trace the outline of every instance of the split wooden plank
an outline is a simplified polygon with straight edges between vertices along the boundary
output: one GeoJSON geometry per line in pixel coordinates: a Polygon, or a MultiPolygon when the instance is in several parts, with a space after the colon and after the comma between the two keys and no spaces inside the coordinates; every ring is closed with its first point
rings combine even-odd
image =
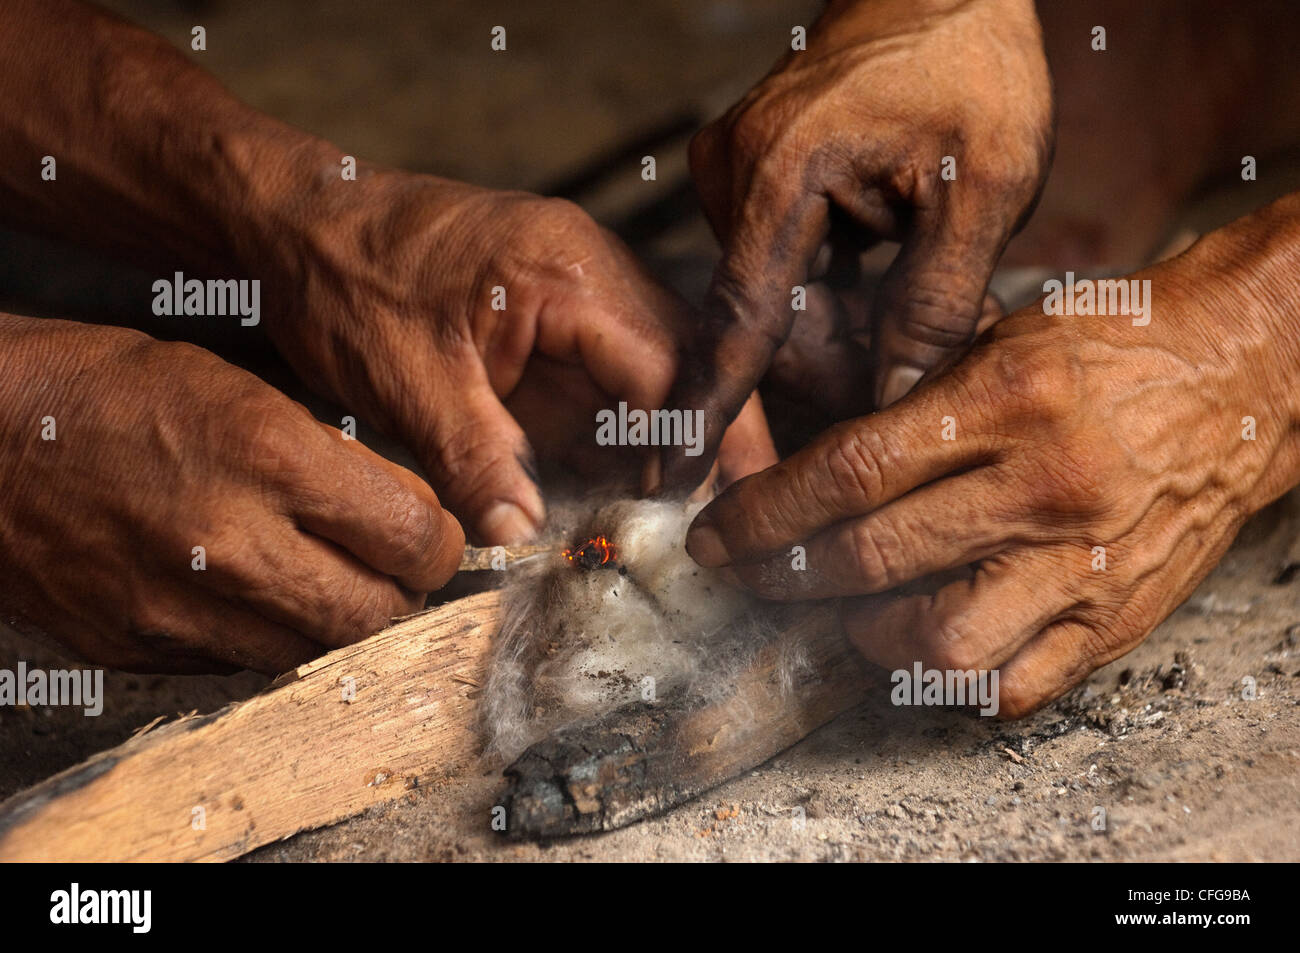
{"type": "Polygon", "coordinates": [[[330,653],[282,677],[264,693],[206,716],[186,718],[139,735],[0,804],[0,860],[218,861],[231,859],[262,845],[357,814],[371,805],[397,798],[416,785],[445,781],[478,764],[480,744],[476,728],[476,702],[499,619],[499,594],[490,591],[405,620],[360,643],[330,653]]]}
{"type": "MultiPolygon", "coordinates": [[[[281,678],[264,693],[206,716],[187,718],[147,731],[0,804],[0,860],[218,861],[232,859],[265,844],[341,820],[432,783],[449,798],[467,795],[468,781],[496,768],[482,760],[477,708],[500,615],[499,594],[484,592],[407,619],[356,645],[337,650],[281,678]]],[[[706,700],[684,698],[622,708],[593,723],[572,727],[530,748],[507,772],[508,834],[541,837],[613,829],[670,808],[768,759],[862,699],[866,681],[828,606],[801,611],[755,651],[748,665],[706,700]],[[791,652],[801,653],[802,665],[786,665],[791,652]]]]}

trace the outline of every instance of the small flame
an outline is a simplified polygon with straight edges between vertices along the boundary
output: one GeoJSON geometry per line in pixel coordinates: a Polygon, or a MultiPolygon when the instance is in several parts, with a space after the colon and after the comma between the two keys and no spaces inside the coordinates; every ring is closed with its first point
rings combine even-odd
{"type": "Polygon", "coordinates": [[[575,547],[564,551],[563,555],[569,562],[587,569],[592,569],[609,564],[614,561],[616,554],[613,544],[602,534],[589,539],[575,547]]]}

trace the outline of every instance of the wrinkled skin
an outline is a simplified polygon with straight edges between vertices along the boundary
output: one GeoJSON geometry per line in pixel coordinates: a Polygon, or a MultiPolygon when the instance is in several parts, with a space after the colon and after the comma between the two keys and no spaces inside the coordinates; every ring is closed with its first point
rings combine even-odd
{"type": "Polygon", "coordinates": [[[839,424],[783,463],[735,484],[700,514],[688,537],[688,551],[705,566],[731,566],[740,580],[770,599],[841,597],[846,632],[867,658],[887,668],[1000,669],[1000,714],[1013,718],[1035,709],[1142,641],[1214,567],[1245,519],[1300,481],[1300,302],[1294,288],[1300,202],[1292,196],[1205,238],[1185,254],[1134,276],[1152,281],[1153,316],[1145,328],[1124,317],[1050,317],[1035,305],[1000,322],[963,361],[884,412],[839,424]],[[807,570],[795,571],[789,554],[795,544],[806,546],[807,570]],[[1256,421],[1255,439],[1243,439],[1247,416],[1256,421]],[[942,439],[945,417],[955,425],[955,440],[942,439]]]}
{"type": "MultiPolygon", "coordinates": [[[[691,165],[700,196],[724,251],[710,292],[709,315],[674,403],[705,409],[717,435],[738,410],[801,317],[792,307],[792,287],[810,284],[812,320],[826,324],[831,301],[818,285],[838,260],[851,262],[859,251],[882,239],[901,241],[901,250],[875,293],[869,327],[863,308],[849,327],[805,349],[804,370],[864,365],[847,379],[861,381],[860,409],[888,405],[901,397],[926,371],[955,359],[973,340],[984,312],[987,281],[1004,246],[1027,215],[1044,180],[1051,151],[1051,87],[1033,6],[1026,0],[978,0],[968,3],[869,0],[833,3],[808,34],[806,51],[791,51],[767,77],[692,142],[691,165]],[[943,157],[953,156],[956,179],[941,179],[943,157]],[[861,339],[870,339],[869,352],[852,350],[861,339]]],[[[664,455],[670,481],[695,482],[699,464],[664,455]]],[[[797,354],[786,354],[785,378],[799,379],[797,354]]]]}
{"type": "Polygon", "coordinates": [[[57,638],[90,662],[127,670],[193,672],[244,667],[274,674],[377,631],[394,616],[414,611],[455,572],[465,541],[460,527],[421,479],[317,421],[302,407],[251,375],[187,343],[160,343],[136,332],[3,316],[4,415],[0,422],[0,484],[6,489],[0,515],[0,559],[6,612],[57,638]],[[55,440],[40,439],[46,416],[55,418],[55,440]],[[195,546],[204,546],[206,569],[194,569],[195,546]],[[43,368],[34,378],[13,372],[22,366],[43,368]]]}
{"type": "MultiPolygon", "coordinates": [[[[318,198],[329,211],[289,231],[291,247],[270,257],[293,264],[272,277],[271,288],[294,289],[267,324],[275,341],[305,381],[407,444],[423,464],[441,498],[482,543],[511,543],[532,537],[546,517],[532,469],[535,454],[607,481],[619,470],[640,466],[645,454],[594,445],[595,411],[626,401],[630,407],[661,408],[675,377],[691,318],[685,302],[653,280],[622,243],[572,203],[522,193],[493,191],[399,171],[363,167],[358,182],[332,182],[318,198]],[[493,309],[495,287],[505,289],[505,310],[493,309]]],[[[776,460],[757,397],[752,395],[720,453],[718,478],[724,483],[776,460]]]]}
{"type": "MultiPolygon", "coordinates": [[[[3,423],[21,453],[0,455],[7,488],[2,552],[11,586],[5,606],[94,662],[127,669],[201,671],[216,663],[276,672],[380,630],[394,617],[417,610],[455,571],[465,538],[453,511],[486,543],[510,542],[531,536],[545,515],[531,469],[534,445],[542,454],[608,478],[622,465],[637,477],[642,454],[593,447],[594,411],[626,399],[632,406],[659,407],[675,373],[685,305],[649,278],[623,247],[574,206],[518,193],[491,192],[400,172],[383,172],[346,198],[300,257],[291,281],[272,274],[264,303],[294,286],[293,307],[268,316],[270,331],[305,381],[408,444],[424,463],[443,500],[424,481],[311,418],[305,409],[251,376],[188,344],[163,344],[130,332],[5,317],[6,368],[25,403],[3,423]],[[33,422],[49,414],[59,423],[58,441],[40,442],[33,422]],[[491,310],[489,288],[507,287],[507,311],[491,310]],[[191,548],[205,546],[207,570],[191,570],[191,548]],[[30,382],[50,378],[54,390],[42,392],[30,382]],[[40,541],[63,540],[57,552],[40,541]]],[[[756,396],[725,441],[713,479],[722,484],[776,460],[756,396]]]]}
{"type": "MultiPolygon", "coordinates": [[[[610,479],[624,472],[640,481],[647,452],[594,447],[595,411],[618,403],[657,407],[670,387],[692,321],[682,301],[654,283],[621,244],[571,204],[490,190],[361,163],[355,182],[341,177],[341,149],[247,107],[161,38],[76,0],[9,0],[0,6],[0,215],[6,223],[93,245],[153,271],[261,281],[262,325],[307,385],[408,445],[437,489],[312,420],[305,410],[252,377],[190,347],[159,344],[129,333],[0,316],[0,476],[0,559],[8,577],[0,598],[6,617],[54,636],[91,660],[118,667],[193,671],[234,664],[274,672],[372,632],[415,607],[453,573],[466,530],[480,543],[508,542],[530,536],[545,515],[531,472],[533,456],[610,479]],[[60,178],[47,183],[36,172],[45,154],[58,155],[60,178]],[[59,440],[40,442],[37,420],[56,416],[59,440]],[[191,570],[192,548],[207,549],[207,569],[191,570]],[[492,288],[506,288],[506,309],[492,311],[492,288]]],[[[722,483],[776,459],[757,398],[750,396],[707,481],[722,483]]],[[[653,489],[657,467],[643,475],[653,489]]]]}

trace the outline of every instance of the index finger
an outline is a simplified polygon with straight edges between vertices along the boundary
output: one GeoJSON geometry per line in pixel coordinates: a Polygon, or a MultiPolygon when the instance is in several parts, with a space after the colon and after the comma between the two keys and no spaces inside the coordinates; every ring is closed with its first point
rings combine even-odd
{"type": "Polygon", "coordinates": [[[689,554],[702,565],[712,567],[751,562],[770,556],[839,522],[864,515],[919,486],[989,459],[993,445],[978,427],[962,425],[977,418],[962,411],[965,401],[946,380],[927,386],[884,412],[833,426],[787,460],[732,485],[698,515],[685,539],[689,554]]]}
{"type": "Polygon", "coordinates": [[[412,592],[427,592],[441,587],[455,572],[463,552],[464,533],[457,520],[441,506],[434,490],[412,472],[391,462],[356,441],[345,441],[337,430],[320,424],[323,440],[310,455],[310,463],[297,472],[291,500],[294,518],[304,530],[340,545],[368,567],[391,576],[412,592]]]}

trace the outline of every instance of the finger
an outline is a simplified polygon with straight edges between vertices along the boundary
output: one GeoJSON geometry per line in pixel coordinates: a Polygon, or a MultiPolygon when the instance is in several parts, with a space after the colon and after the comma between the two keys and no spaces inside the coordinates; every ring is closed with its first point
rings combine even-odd
{"type": "Polygon", "coordinates": [[[681,297],[655,280],[626,246],[613,236],[602,234],[611,261],[595,294],[566,299],[562,307],[548,308],[546,320],[538,322],[534,351],[521,355],[530,367],[541,357],[579,370],[607,400],[624,400],[634,407],[662,407],[677,374],[681,341],[695,324],[696,316],[681,297]]]}
{"type": "MultiPolygon", "coordinates": [[[[774,464],[778,457],[763,410],[759,394],[755,390],[737,418],[728,429],[720,446],[717,459],[706,480],[687,498],[691,502],[707,502],[736,480],[774,464]]],[[[659,462],[658,455],[652,455],[647,461],[644,482],[651,480],[659,462]]]]}
{"type": "MultiPolygon", "coordinates": [[[[855,333],[851,309],[844,304],[849,293],[834,291],[827,284],[815,283],[807,285],[807,310],[800,314],[785,342],[775,355],[764,381],[795,400],[812,405],[839,420],[865,415],[875,408],[869,389],[868,349],[862,343],[870,335],[855,333]]],[[[867,306],[854,309],[866,313],[867,306]]]]}
{"type": "Polygon", "coordinates": [[[993,669],[1002,664],[1035,635],[1067,614],[1077,602],[1068,573],[1061,572],[1061,565],[1082,557],[1068,546],[1017,552],[984,562],[967,578],[943,586],[932,594],[880,595],[844,600],[840,615],[849,638],[866,658],[888,669],[909,668],[919,660],[925,667],[947,670],[993,669]]]}
{"type": "Polygon", "coordinates": [[[873,310],[874,390],[878,407],[888,407],[905,395],[928,369],[949,362],[971,345],[984,313],[987,284],[1007,237],[997,218],[942,200],[936,207],[917,209],[911,230],[879,286],[873,310]]]}
{"type": "MultiPolygon", "coordinates": [[[[728,240],[732,225],[733,184],[737,176],[730,163],[726,146],[726,117],[722,117],[701,128],[691,139],[688,149],[689,168],[701,206],[716,238],[724,245],[728,240]]],[[[741,174],[748,173],[747,168],[741,174]]]]}
{"type": "Polygon", "coordinates": [[[995,294],[989,293],[985,296],[975,332],[976,337],[980,336],[1007,316],[1007,310],[995,294]]]}
{"type": "Polygon", "coordinates": [[[443,502],[462,519],[476,540],[486,544],[510,544],[532,539],[545,520],[545,507],[536,480],[533,452],[522,429],[497,398],[476,355],[469,355],[453,370],[429,378],[429,393],[424,406],[427,418],[426,439],[416,448],[443,502]]]}
{"type": "Polygon", "coordinates": [[[686,540],[689,553],[702,565],[712,567],[759,560],[805,540],[834,523],[867,514],[920,485],[985,461],[992,451],[992,441],[973,428],[958,430],[958,421],[977,418],[959,411],[964,404],[950,387],[929,386],[900,407],[832,427],[789,459],[736,483],[696,517],[686,540]],[[950,428],[953,440],[944,439],[950,428]]]}
{"type": "Polygon", "coordinates": [[[255,531],[214,539],[207,549],[205,571],[193,573],[193,580],[239,607],[294,630],[313,641],[329,647],[352,644],[386,627],[393,618],[420,610],[425,595],[404,590],[390,577],[375,571],[332,542],[302,531],[287,521],[279,526],[264,521],[255,531]]]}
{"type": "Polygon", "coordinates": [[[338,544],[368,567],[391,576],[411,591],[426,592],[440,588],[455,573],[464,545],[464,534],[455,518],[443,509],[435,492],[414,473],[387,460],[355,440],[346,440],[336,428],[320,425],[324,440],[308,456],[308,464],[296,471],[290,487],[290,515],[307,531],[338,544]]]}
{"type": "Polygon", "coordinates": [[[779,459],[766,418],[758,391],[754,391],[731,426],[727,429],[719,448],[718,491],[723,490],[739,479],[774,465],[779,459]]]}
{"type": "Polygon", "coordinates": [[[189,673],[224,671],[232,667],[277,675],[322,654],[328,649],[293,629],[237,606],[217,595],[194,587],[167,589],[154,593],[160,607],[143,623],[127,634],[130,643],[141,651],[148,660],[130,670],[171,671],[189,673]]]}
{"type": "Polygon", "coordinates": [[[735,575],[760,597],[771,599],[813,599],[878,593],[935,573],[975,563],[1021,542],[1039,539],[1041,534],[1015,498],[1008,498],[1008,481],[996,467],[983,467],[918,488],[867,516],[837,524],[802,544],[802,559],[786,552],[756,564],[734,567],[735,575]]]}
{"type": "Polygon", "coordinates": [[[1031,713],[1064,693],[1087,677],[1091,672],[1125,652],[1104,647],[1104,641],[1092,627],[1081,621],[1067,620],[1048,627],[1029,642],[999,669],[999,715],[1005,718],[1018,718],[1031,713]]]}
{"type": "Polygon", "coordinates": [[[733,421],[788,335],[795,318],[793,288],[802,284],[827,228],[827,203],[825,197],[792,190],[787,179],[779,179],[771,172],[754,173],[741,211],[713,278],[702,319],[681,368],[668,405],[702,412],[706,436],[704,453],[690,457],[674,446],[662,451],[663,486],[669,490],[687,490],[699,485],[708,471],[727,426],[733,421]]]}

